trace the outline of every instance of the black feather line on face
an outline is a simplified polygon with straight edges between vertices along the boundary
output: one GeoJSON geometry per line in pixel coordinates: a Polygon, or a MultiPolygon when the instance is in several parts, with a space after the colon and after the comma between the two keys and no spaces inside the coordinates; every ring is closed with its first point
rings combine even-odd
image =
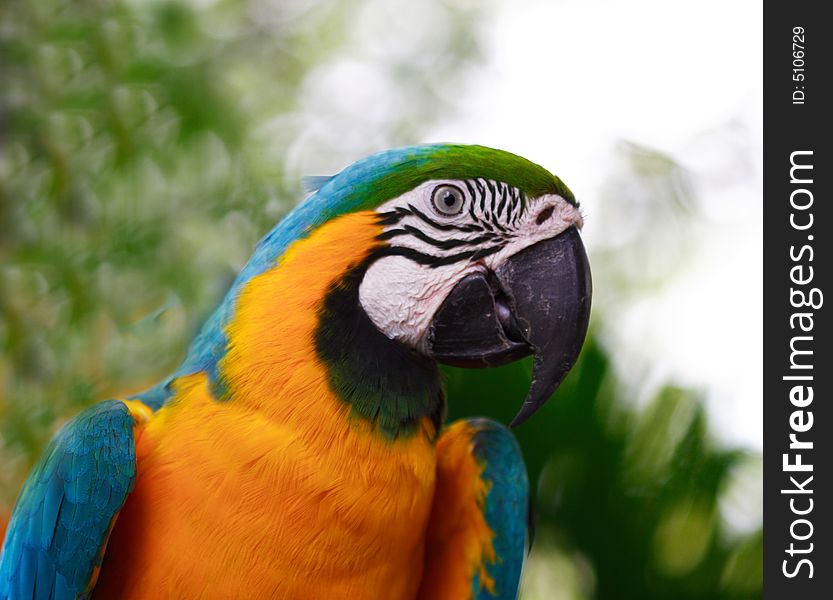
{"type": "Polygon", "coordinates": [[[526,212],[528,208],[529,202],[528,198],[524,192],[518,190],[519,202],[520,209],[519,212],[519,218],[523,216],[526,212]]]}
{"type": "Polygon", "coordinates": [[[480,213],[485,217],[488,218],[486,207],[486,194],[485,189],[481,183],[479,179],[474,180],[474,184],[477,190],[477,195],[479,198],[480,213]]]}
{"type": "Polygon", "coordinates": [[[491,221],[495,228],[504,233],[508,233],[508,229],[506,228],[501,224],[499,219],[497,213],[496,213],[491,216],[491,221]]]}
{"type": "Polygon", "coordinates": [[[466,180],[462,183],[464,183],[469,193],[471,200],[473,206],[475,200],[478,196],[472,184],[469,180],[466,180]]]}
{"type": "MultiPolygon", "coordinates": [[[[501,189],[500,193],[501,199],[498,208],[497,213],[498,217],[501,217],[507,207],[509,198],[507,191],[507,187],[505,184],[501,184],[501,189]]],[[[508,217],[507,220],[508,223],[508,217]]]]}
{"type": "Polygon", "coordinates": [[[397,210],[379,213],[379,224],[383,226],[389,226],[398,224],[404,217],[408,213],[404,213],[397,209],[397,210]]]}
{"type": "Polygon", "coordinates": [[[521,194],[517,188],[512,188],[511,191],[513,201],[511,202],[513,216],[511,220],[513,226],[515,226],[520,218],[523,212],[524,207],[524,203],[521,198],[521,194]]]}
{"type": "Polygon", "coordinates": [[[447,256],[439,257],[422,253],[417,250],[411,248],[399,246],[383,246],[376,250],[373,254],[375,258],[380,258],[384,256],[401,256],[417,263],[431,268],[435,268],[452,264],[463,261],[475,261],[495,253],[504,248],[506,244],[497,244],[497,245],[479,249],[461,252],[447,256]]]}
{"type": "Polygon", "coordinates": [[[475,210],[475,204],[473,198],[469,205],[469,214],[474,223],[478,223],[481,221],[480,220],[477,216],[475,210]]]}
{"type": "Polygon", "coordinates": [[[480,249],[473,254],[471,258],[472,261],[476,261],[498,252],[504,248],[506,244],[501,244],[494,246],[480,249]]]}
{"type": "Polygon", "coordinates": [[[408,235],[408,232],[404,229],[390,229],[376,236],[376,239],[380,241],[387,241],[396,237],[408,235]]]}
{"type": "MultiPolygon", "coordinates": [[[[437,230],[446,231],[461,231],[466,232],[473,231],[472,225],[465,225],[447,224],[440,223],[432,219],[412,205],[409,205],[410,213],[417,217],[424,222],[437,230]]],[[[482,228],[475,226],[475,230],[482,230],[482,228]]]]}
{"type": "Polygon", "coordinates": [[[489,192],[490,198],[490,203],[489,203],[491,211],[494,214],[496,211],[496,205],[498,193],[497,192],[497,187],[494,181],[487,180],[486,183],[489,192]]]}
{"type": "Polygon", "coordinates": [[[468,214],[473,222],[467,224],[445,223],[425,213],[412,204],[381,213],[379,223],[383,226],[401,225],[394,229],[389,229],[376,237],[381,241],[389,241],[395,238],[410,235],[423,242],[441,250],[447,250],[497,241],[497,245],[458,253],[448,256],[436,257],[410,248],[392,245],[386,246],[384,252],[389,255],[398,255],[432,267],[450,264],[464,260],[475,260],[501,250],[509,238],[515,237],[507,225],[515,225],[526,210],[526,197],[520,190],[505,183],[479,178],[460,182],[468,192],[468,214]],[[410,214],[434,230],[446,232],[481,233],[477,237],[470,239],[436,239],[427,232],[415,226],[401,223],[402,219],[410,214]],[[482,215],[478,218],[477,211],[478,204],[482,215]]]}
{"type": "Polygon", "coordinates": [[[494,226],[491,222],[487,221],[482,221],[482,226],[486,229],[491,232],[495,232],[495,228],[494,226]]]}
{"type": "Polygon", "coordinates": [[[449,250],[463,246],[478,245],[495,239],[495,234],[487,234],[470,239],[458,239],[440,240],[432,238],[420,229],[406,224],[400,229],[395,229],[389,230],[377,236],[380,241],[386,241],[396,237],[410,235],[434,247],[444,250],[449,250]]]}
{"type": "Polygon", "coordinates": [[[424,242],[441,249],[452,249],[464,246],[478,245],[490,241],[495,238],[494,234],[487,234],[469,239],[460,239],[438,240],[432,238],[419,229],[405,224],[404,228],[418,239],[424,242]]]}
{"type": "Polygon", "coordinates": [[[469,239],[457,239],[441,240],[432,238],[420,229],[410,225],[405,224],[400,228],[394,229],[390,229],[376,236],[376,239],[380,241],[388,241],[395,238],[410,235],[434,247],[445,250],[448,250],[467,245],[476,245],[502,238],[493,233],[488,233],[469,239]]]}

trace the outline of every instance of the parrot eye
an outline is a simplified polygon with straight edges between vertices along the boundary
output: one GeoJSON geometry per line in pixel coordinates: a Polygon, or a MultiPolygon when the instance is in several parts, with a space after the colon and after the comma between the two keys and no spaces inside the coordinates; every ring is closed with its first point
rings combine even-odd
{"type": "Polygon", "coordinates": [[[432,200],[433,206],[438,213],[444,216],[453,216],[458,214],[462,211],[464,203],[464,193],[458,188],[451,185],[440,185],[433,191],[432,200]]]}

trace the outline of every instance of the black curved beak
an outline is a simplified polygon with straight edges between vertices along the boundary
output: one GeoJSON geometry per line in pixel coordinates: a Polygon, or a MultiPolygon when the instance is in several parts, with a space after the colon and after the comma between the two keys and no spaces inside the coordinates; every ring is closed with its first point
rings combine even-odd
{"type": "Polygon", "coordinates": [[[449,365],[467,367],[486,367],[503,365],[533,353],[534,359],[531,385],[523,405],[511,423],[513,427],[522,423],[546,402],[570,370],[577,359],[587,332],[592,294],[590,268],[585,250],[577,230],[571,227],[555,237],[539,242],[510,257],[496,272],[469,275],[457,284],[435,314],[429,337],[430,348],[436,359],[449,365]]]}

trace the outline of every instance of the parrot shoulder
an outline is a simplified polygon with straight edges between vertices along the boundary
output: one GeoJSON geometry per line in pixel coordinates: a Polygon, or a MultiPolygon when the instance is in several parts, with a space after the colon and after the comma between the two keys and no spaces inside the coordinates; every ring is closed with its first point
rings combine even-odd
{"type": "Polygon", "coordinates": [[[526,556],[527,528],[529,513],[529,485],[525,466],[519,445],[508,428],[490,419],[478,418],[458,421],[447,428],[439,439],[437,447],[437,477],[433,505],[426,536],[425,563],[419,598],[446,599],[472,598],[476,600],[517,599],[522,565],[526,556]]]}
{"type": "Polygon", "coordinates": [[[85,597],[94,587],[106,544],[116,516],[133,488],[136,476],[135,436],[152,413],[149,407],[137,400],[108,400],[90,407],[67,422],[50,442],[25,483],[13,511],[0,558],[0,598],[68,598],[85,597]]]}

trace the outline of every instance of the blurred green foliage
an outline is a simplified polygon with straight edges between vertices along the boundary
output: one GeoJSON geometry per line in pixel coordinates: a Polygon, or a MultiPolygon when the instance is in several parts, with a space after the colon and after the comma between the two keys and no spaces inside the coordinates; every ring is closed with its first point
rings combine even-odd
{"type": "MultiPolygon", "coordinates": [[[[0,5],[0,428],[0,506],[11,504],[29,468],[60,421],[96,400],[147,387],[175,368],[196,328],[215,305],[257,241],[301,196],[297,178],[305,163],[334,168],[377,148],[416,141],[434,117],[451,109],[443,94],[479,55],[478,24],[486,4],[435,0],[407,8],[382,0],[347,2],[122,2],[111,0],[76,2],[11,0],[0,5]],[[340,80],[371,90],[357,101],[376,103],[365,114],[339,98],[321,102],[322,81],[340,80]],[[370,84],[350,79],[365,73],[370,84]]],[[[551,402],[517,432],[528,463],[539,512],[538,538],[525,574],[524,598],[760,598],[762,535],[756,528],[732,526],[748,497],[757,495],[759,458],[719,448],[710,436],[699,397],[691,391],[666,386],[643,411],[634,408],[612,368],[611,358],[592,332],[581,361],[551,402]]],[[[483,413],[508,422],[527,390],[530,366],[523,362],[487,372],[446,371],[452,417],[483,413]]],[[[653,154],[634,169],[636,178],[652,178],[675,169],[653,154]]]]}
{"type": "MultiPolygon", "coordinates": [[[[564,598],[654,598],[658,599],[759,598],[761,593],[762,534],[758,532],[737,536],[719,514],[729,484],[738,469],[753,468],[741,452],[716,449],[708,431],[701,401],[695,393],[670,386],[663,389],[643,411],[635,411],[625,404],[609,358],[591,333],[577,365],[548,404],[516,431],[528,465],[538,513],[538,541],[527,569],[524,598],[555,598],[554,589],[561,589],[564,598]],[[554,577],[553,566],[559,554],[570,557],[554,577]]],[[[526,362],[475,374],[457,370],[446,371],[452,418],[482,412],[508,422],[526,393],[532,366],[526,362]]],[[[760,493],[753,483],[744,487],[742,494],[760,493]]]]}

